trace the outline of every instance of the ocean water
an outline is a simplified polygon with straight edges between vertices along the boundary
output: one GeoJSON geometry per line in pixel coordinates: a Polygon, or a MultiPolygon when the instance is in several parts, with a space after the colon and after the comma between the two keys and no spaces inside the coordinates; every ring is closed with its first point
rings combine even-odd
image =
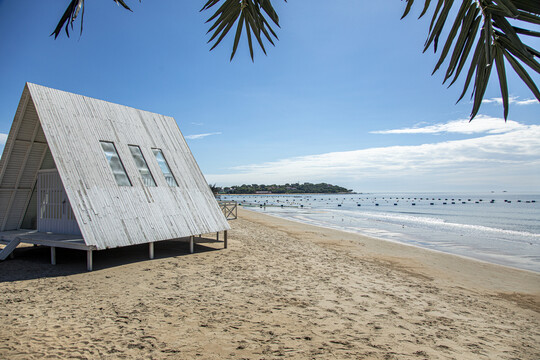
{"type": "Polygon", "coordinates": [[[349,194],[345,195],[327,194],[305,195],[222,195],[221,200],[234,200],[251,210],[305,223],[356,233],[387,240],[472,258],[497,264],[538,272],[540,272],[540,194],[515,194],[503,192],[480,194],[406,193],[384,194],[349,194]]]}

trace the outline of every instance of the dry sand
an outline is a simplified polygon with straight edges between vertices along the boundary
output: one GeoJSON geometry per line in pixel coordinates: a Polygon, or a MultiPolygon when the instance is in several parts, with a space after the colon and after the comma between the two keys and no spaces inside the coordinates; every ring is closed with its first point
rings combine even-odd
{"type": "Polygon", "coordinates": [[[187,254],[188,243],[166,242],[156,244],[156,260],[145,260],[147,249],[141,246],[97,252],[94,257],[95,272],[85,272],[85,252],[59,249],[57,253],[58,265],[50,266],[48,248],[19,248],[15,259],[0,262],[0,359],[275,359],[540,359],[540,274],[502,267],[337,231],[309,226],[246,211],[239,211],[240,219],[230,222],[233,228],[229,233],[229,249],[223,251],[222,244],[197,245],[195,255],[187,254]]]}

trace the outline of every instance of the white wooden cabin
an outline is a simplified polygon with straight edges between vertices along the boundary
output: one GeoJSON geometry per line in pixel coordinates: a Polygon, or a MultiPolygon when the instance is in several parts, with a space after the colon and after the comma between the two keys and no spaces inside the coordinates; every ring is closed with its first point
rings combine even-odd
{"type": "Polygon", "coordinates": [[[226,242],[226,232],[230,227],[173,118],[166,116],[33,84],[26,83],[0,162],[0,241],[8,244],[0,254],[2,261],[19,242],[51,246],[51,262],[55,262],[55,247],[79,248],[88,252],[88,269],[92,269],[92,251],[148,243],[151,258],[153,256],[153,242],[189,237],[192,253],[194,235],[224,232],[226,242]]]}

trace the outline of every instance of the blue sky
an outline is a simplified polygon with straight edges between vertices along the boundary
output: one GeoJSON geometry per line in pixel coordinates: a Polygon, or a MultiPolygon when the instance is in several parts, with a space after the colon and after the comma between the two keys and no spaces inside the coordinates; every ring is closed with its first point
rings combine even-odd
{"type": "MultiPolygon", "coordinates": [[[[83,35],[79,36],[78,21],[70,39],[63,34],[56,40],[49,36],[69,1],[0,0],[0,150],[5,142],[26,81],[175,117],[208,182],[220,185],[252,183],[330,182],[360,191],[540,191],[540,105],[515,74],[509,74],[509,89],[513,99],[507,124],[503,122],[497,82],[492,79],[478,117],[471,123],[466,122],[472,106],[467,97],[455,106],[461,90],[462,80],[449,89],[441,85],[442,74],[430,75],[437,58],[431,51],[421,54],[429,19],[415,20],[420,10],[416,4],[410,17],[399,21],[405,3],[396,0],[383,2],[340,0],[330,2],[322,0],[275,2],[281,24],[277,46],[267,48],[268,57],[258,51],[252,64],[246,46],[241,45],[234,60],[229,62],[232,38],[227,39],[215,50],[209,52],[206,19],[211,14],[198,12],[205,1],[128,1],[135,12],[124,11],[110,0],[87,1],[83,35]]],[[[539,50],[540,40],[527,41],[539,50]]],[[[540,76],[534,73],[533,79],[539,85],[540,76]]]]}

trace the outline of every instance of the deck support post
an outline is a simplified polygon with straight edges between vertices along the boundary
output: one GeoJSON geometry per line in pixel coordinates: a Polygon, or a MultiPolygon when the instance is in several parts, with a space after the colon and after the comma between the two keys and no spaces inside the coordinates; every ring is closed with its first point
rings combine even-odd
{"type": "Polygon", "coordinates": [[[219,241],[219,230],[216,234],[216,241],[219,241]]]}
{"type": "Polygon", "coordinates": [[[224,230],[224,249],[227,249],[228,245],[228,235],[227,230],[224,230]]]}
{"type": "Polygon", "coordinates": [[[190,236],[190,253],[194,253],[194,236],[190,236]]]}
{"type": "Polygon", "coordinates": [[[52,265],[56,265],[56,249],[55,247],[51,247],[50,250],[51,259],[51,263],[52,265]]]}
{"type": "Polygon", "coordinates": [[[87,271],[92,271],[93,269],[93,257],[92,250],[87,250],[87,271]]]}
{"type": "Polygon", "coordinates": [[[150,259],[154,259],[154,242],[150,242],[149,245],[149,257],[150,259]]]}

